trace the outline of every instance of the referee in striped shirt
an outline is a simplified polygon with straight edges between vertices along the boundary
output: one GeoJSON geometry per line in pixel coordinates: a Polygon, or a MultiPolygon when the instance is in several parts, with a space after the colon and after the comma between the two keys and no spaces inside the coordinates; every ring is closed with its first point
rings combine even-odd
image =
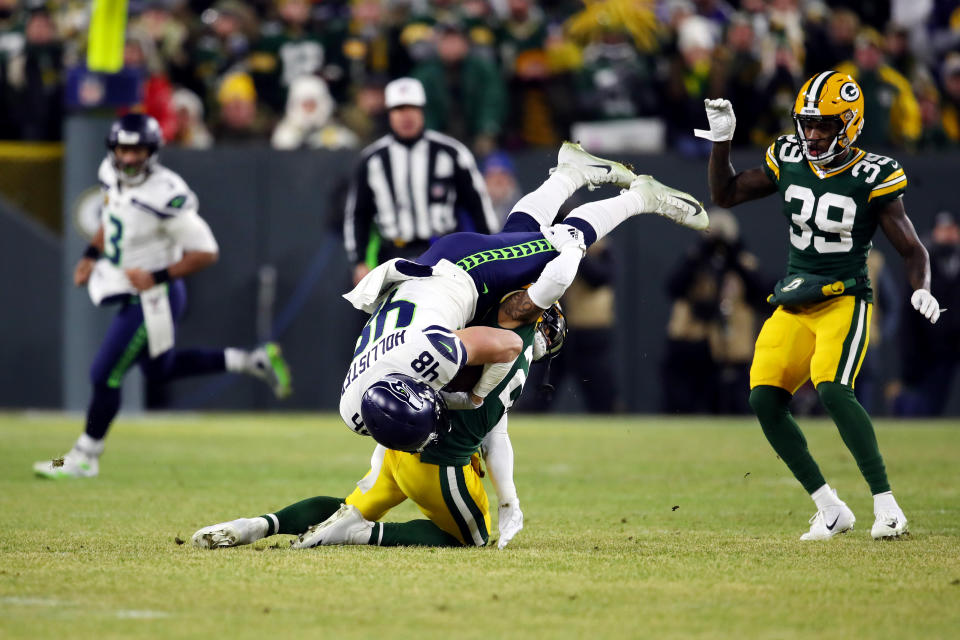
{"type": "Polygon", "coordinates": [[[427,249],[432,239],[456,231],[471,230],[482,233],[493,233],[499,230],[496,216],[474,157],[464,144],[446,135],[424,128],[425,91],[421,83],[414,78],[400,78],[389,83],[385,90],[385,101],[389,114],[390,132],[364,149],[348,195],[344,225],[345,248],[353,267],[353,283],[357,283],[375,266],[394,257],[415,257],[427,249]],[[462,227],[461,221],[464,217],[470,221],[470,226],[462,227]]]}

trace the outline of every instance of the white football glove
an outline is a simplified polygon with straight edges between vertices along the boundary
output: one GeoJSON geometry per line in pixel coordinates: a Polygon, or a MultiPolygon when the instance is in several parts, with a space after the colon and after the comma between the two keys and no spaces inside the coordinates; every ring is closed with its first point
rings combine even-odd
{"type": "Polygon", "coordinates": [[[503,549],[515,536],[523,527],[523,514],[520,508],[519,500],[515,498],[509,502],[499,505],[498,514],[498,524],[499,534],[498,549],[503,549]]]}
{"type": "Polygon", "coordinates": [[[710,130],[694,129],[694,135],[714,142],[730,141],[733,137],[736,124],[736,119],[731,102],[725,99],[706,99],[704,102],[710,130]]]}
{"type": "Polygon", "coordinates": [[[448,410],[472,410],[482,406],[482,399],[480,404],[475,404],[470,393],[465,391],[455,392],[441,391],[440,394],[448,410]]]}
{"type": "Polygon", "coordinates": [[[541,226],[540,231],[557,252],[562,252],[566,249],[577,248],[582,254],[586,249],[584,235],[580,230],[572,226],[564,224],[557,224],[549,227],[541,226]]]}
{"type": "Polygon", "coordinates": [[[911,303],[914,309],[918,311],[934,325],[939,318],[941,311],[938,302],[927,289],[919,289],[914,291],[911,297],[911,303]]]}
{"type": "Polygon", "coordinates": [[[533,361],[538,361],[546,355],[548,351],[548,346],[547,341],[543,334],[540,331],[536,331],[534,335],[533,350],[533,361]]]}

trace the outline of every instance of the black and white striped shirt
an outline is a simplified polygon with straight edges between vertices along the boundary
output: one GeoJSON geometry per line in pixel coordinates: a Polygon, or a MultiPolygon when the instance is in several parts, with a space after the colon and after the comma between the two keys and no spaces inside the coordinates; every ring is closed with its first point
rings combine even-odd
{"type": "Polygon", "coordinates": [[[352,265],[365,261],[377,236],[398,246],[425,241],[458,230],[457,212],[462,211],[470,217],[477,232],[489,234],[498,230],[498,223],[482,176],[470,151],[456,139],[428,129],[413,145],[402,143],[389,133],[364,149],[347,199],[344,226],[345,247],[352,265]]]}

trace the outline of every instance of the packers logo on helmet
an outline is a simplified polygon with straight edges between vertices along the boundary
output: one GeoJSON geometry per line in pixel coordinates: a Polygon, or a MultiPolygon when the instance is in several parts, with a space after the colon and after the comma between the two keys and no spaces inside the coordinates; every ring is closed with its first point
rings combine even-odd
{"type": "Polygon", "coordinates": [[[826,164],[852,146],[862,130],[864,123],[864,101],[860,87],[851,76],[833,71],[827,71],[813,76],[804,83],[795,101],[793,115],[798,137],[802,144],[805,157],[811,162],[818,165],[826,164]],[[804,133],[804,125],[809,126],[811,122],[835,122],[837,130],[827,149],[813,152],[810,147],[810,142],[804,133]]]}

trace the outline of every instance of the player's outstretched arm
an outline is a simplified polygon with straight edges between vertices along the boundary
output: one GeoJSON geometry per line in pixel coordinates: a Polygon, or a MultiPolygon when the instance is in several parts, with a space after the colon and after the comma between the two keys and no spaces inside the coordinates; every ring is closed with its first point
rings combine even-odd
{"type": "Polygon", "coordinates": [[[706,99],[704,103],[710,130],[694,129],[694,135],[713,142],[709,163],[708,178],[712,202],[723,207],[731,207],[742,202],[764,197],[775,192],[777,187],[760,168],[752,169],[737,174],[730,160],[730,149],[736,125],[736,120],[732,105],[727,99],[706,99]]]}
{"type": "Polygon", "coordinates": [[[523,346],[523,341],[516,333],[504,329],[482,326],[473,326],[453,332],[459,337],[467,351],[467,365],[478,365],[513,362],[519,355],[523,346]]]}
{"type": "Polygon", "coordinates": [[[908,279],[914,291],[911,297],[912,306],[932,323],[936,323],[940,314],[939,304],[930,291],[931,272],[928,253],[916,234],[915,228],[906,213],[901,198],[897,198],[883,207],[879,213],[879,222],[884,233],[894,247],[903,258],[906,266],[908,279]]]}

